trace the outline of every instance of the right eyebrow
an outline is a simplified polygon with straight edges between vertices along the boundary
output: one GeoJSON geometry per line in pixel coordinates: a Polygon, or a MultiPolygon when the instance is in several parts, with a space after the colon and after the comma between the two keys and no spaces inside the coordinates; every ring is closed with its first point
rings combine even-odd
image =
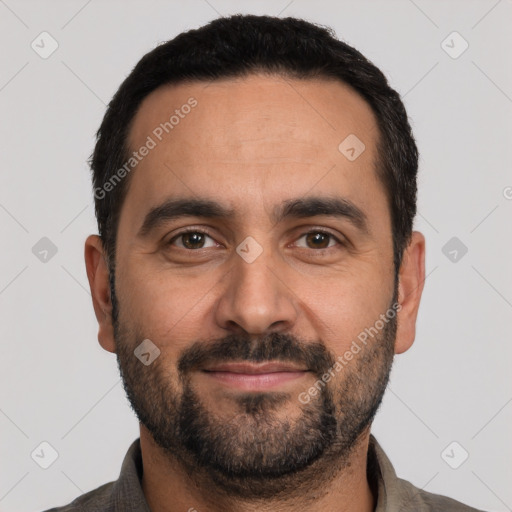
{"type": "Polygon", "coordinates": [[[142,237],[146,237],[153,231],[167,221],[189,216],[208,218],[223,219],[234,216],[234,211],[223,206],[215,201],[190,198],[192,199],[170,199],[159,205],[151,209],[146,215],[137,236],[142,237]]]}

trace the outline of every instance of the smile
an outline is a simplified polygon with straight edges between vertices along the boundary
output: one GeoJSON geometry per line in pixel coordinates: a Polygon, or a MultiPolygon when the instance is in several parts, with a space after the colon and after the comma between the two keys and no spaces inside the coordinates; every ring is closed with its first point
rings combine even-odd
{"type": "Polygon", "coordinates": [[[256,391],[264,389],[269,389],[278,387],[288,382],[303,378],[309,371],[291,364],[281,363],[263,363],[259,364],[247,363],[227,363],[212,366],[202,370],[209,378],[230,387],[234,387],[246,391],[256,391]]]}

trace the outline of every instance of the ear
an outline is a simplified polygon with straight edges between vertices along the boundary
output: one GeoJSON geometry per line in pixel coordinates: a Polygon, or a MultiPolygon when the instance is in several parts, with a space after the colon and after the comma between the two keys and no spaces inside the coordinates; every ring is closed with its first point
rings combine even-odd
{"type": "Polygon", "coordinates": [[[99,325],[98,340],[101,346],[106,350],[113,353],[115,352],[115,343],[112,318],[112,306],[110,294],[109,276],[107,263],[101,238],[97,235],[91,235],[86,238],[84,253],[87,274],[90,287],[95,314],[99,325]]]}
{"type": "Polygon", "coordinates": [[[414,230],[409,244],[404,253],[399,273],[398,303],[402,306],[398,313],[398,322],[396,339],[395,344],[395,354],[403,353],[411,347],[415,339],[416,321],[425,279],[425,236],[421,233],[414,230]]]}

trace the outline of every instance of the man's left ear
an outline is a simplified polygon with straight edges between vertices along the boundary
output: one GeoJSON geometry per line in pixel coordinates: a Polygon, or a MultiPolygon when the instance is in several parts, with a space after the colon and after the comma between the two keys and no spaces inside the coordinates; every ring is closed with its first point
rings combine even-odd
{"type": "Polygon", "coordinates": [[[411,347],[415,339],[416,321],[425,279],[425,238],[423,234],[417,231],[413,231],[410,243],[404,252],[399,273],[398,303],[402,306],[397,316],[398,321],[395,345],[395,354],[403,353],[411,347]]]}

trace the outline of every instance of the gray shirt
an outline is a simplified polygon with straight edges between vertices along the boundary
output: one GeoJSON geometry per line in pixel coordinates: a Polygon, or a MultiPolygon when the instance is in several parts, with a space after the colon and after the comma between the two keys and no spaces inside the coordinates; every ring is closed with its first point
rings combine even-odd
{"type": "MultiPolygon", "coordinates": [[[[378,495],[375,512],[482,512],[447,497],[430,493],[415,487],[410,483],[397,477],[392,464],[372,434],[369,443],[367,463],[368,480],[378,495]]],[[[143,469],[140,439],[136,439],[131,445],[124,459],[118,481],[108,483],[77,498],[70,504],[62,507],[50,509],[46,512],[150,512],[142,490],[141,483],[143,469]]]]}

